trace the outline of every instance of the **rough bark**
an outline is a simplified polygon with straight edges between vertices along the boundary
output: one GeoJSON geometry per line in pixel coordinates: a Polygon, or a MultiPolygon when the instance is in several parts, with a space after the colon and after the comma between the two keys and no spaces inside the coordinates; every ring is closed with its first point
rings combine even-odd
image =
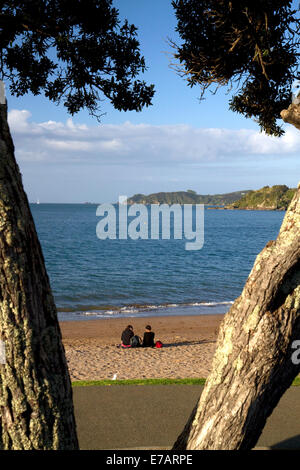
{"type": "Polygon", "coordinates": [[[251,449],[256,443],[261,433],[267,418],[272,412],[282,395],[300,371],[300,366],[292,362],[292,355],[295,351],[292,347],[293,342],[300,339],[300,184],[285,217],[277,240],[269,242],[257,258],[242,293],[225,317],[220,329],[216,351],[212,365],[212,370],[199,401],[192,414],[184,430],[175,443],[174,449],[251,449]]]}
{"type": "Polygon", "coordinates": [[[293,125],[298,129],[300,130],[300,108],[299,104],[295,104],[293,103],[287,108],[289,109],[281,111],[281,116],[284,121],[293,125]]]}
{"type": "MultiPolygon", "coordinates": [[[[270,241],[258,256],[241,295],[234,303],[231,309],[225,316],[220,328],[215,355],[212,364],[212,371],[207,380],[203,392],[184,429],[175,443],[173,449],[212,449],[219,450],[250,449],[254,447],[269,416],[286,390],[300,371],[300,364],[292,361],[294,340],[300,340],[300,184],[287,211],[276,241],[270,241]]],[[[293,105],[293,118],[290,112],[289,123],[297,124],[299,109],[293,105]]]]}
{"type": "Polygon", "coordinates": [[[0,104],[0,340],[4,341],[7,363],[0,365],[0,449],[78,449],[72,398],[72,390],[54,302],[40,246],[26,195],[23,189],[21,176],[14,157],[14,148],[7,122],[7,105],[0,104]]]}

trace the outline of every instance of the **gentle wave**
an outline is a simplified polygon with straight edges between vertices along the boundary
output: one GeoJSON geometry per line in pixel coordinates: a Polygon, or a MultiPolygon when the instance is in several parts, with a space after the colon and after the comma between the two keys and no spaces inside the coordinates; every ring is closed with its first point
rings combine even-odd
{"type": "Polygon", "coordinates": [[[227,312],[234,301],[223,301],[221,302],[194,302],[178,304],[179,303],[152,304],[139,305],[141,304],[128,305],[120,307],[112,306],[110,309],[108,305],[103,308],[88,310],[82,310],[74,312],[59,312],[60,319],[65,320],[89,318],[110,318],[113,316],[117,318],[136,317],[140,317],[152,315],[157,316],[180,315],[194,315],[222,313],[222,314],[227,312]]]}
{"type": "Polygon", "coordinates": [[[197,306],[210,306],[227,305],[231,305],[235,302],[233,301],[226,301],[222,302],[201,302],[188,304],[188,305],[197,306]]]}
{"type": "MultiPolygon", "coordinates": [[[[120,307],[113,307],[113,309],[99,308],[99,311],[93,312],[91,313],[95,314],[99,314],[103,312],[113,314],[118,312],[127,313],[135,313],[140,311],[149,310],[155,310],[168,308],[185,307],[199,307],[197,306],[215,307],[221,305],[231,305],[235,302],[231,301],[224,301],[222,302],[194,302],[178,304],[178,303],[155,304],[149,305],[150,304],[140,305],[131,305],[120,307]]],[[[89,316],[90,313],[91,312],[82,312],[89,316]]]]}

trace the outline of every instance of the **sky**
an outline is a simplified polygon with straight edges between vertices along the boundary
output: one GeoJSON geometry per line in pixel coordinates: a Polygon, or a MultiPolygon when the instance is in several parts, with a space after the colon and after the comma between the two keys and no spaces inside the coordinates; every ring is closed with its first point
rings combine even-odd
{"type": "Polygon", "coordinates": [[[108,101],[103,102],[101,124],[84,110],[72,117],[67,114],[63,106],[57,106],[40,96],[35,97],[30,94],[17,98],[10,95],[7,87],[9,123],[15,146],[16,157],[23,177],[24,186],[30,201],[63,203],[102,202],[117,202],[119,195],[131,196],[136,193],[148,194],[163,191],[178,191],[191,189],[200,194],[214,194],[249,189],[257,189],[267,185],[281,184],[296,187],[300,179],[300,132],[288,124],[283,125],[286,132],[280,139],[263,134],[256,123],[228,110],[227,90],[220,90],[215,95],[208,93],[204,101],[199,102],[200,89],[188,87],[186,81],[176,73],[171,65],[174,61],[169,39],[181,42],[176,32],[176,19],[170,0],[114,0],[113,5],[119,9],[121,19],[126,18],[138,27],[138,37],[148,70],[141,76],[147,83],[154,83],[156,91],[152,106],[145,108],[140,112],[121,112],[114,110],[108,101]]]}

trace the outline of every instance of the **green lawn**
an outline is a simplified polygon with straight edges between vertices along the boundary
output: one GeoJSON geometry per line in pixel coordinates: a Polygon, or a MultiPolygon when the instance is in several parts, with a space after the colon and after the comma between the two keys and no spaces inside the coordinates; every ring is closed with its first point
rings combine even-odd
{"type": "MultiPolygon", "coordinates": [[[[143,379],[121,380],[110,380],[88,381],[76,381],[72,382],[72,387],[83,386],[98,386],[123,385],[205,385],[205,378],[191,378],[189,379],[143,379]]],[[[294,380],[292,385],[296,386],[300,386],[300,377],[298,377],[294,380]]]]}

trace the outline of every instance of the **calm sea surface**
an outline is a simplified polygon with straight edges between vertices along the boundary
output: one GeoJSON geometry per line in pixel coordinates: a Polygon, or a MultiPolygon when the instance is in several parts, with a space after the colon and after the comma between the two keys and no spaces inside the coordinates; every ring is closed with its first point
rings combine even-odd
{"type": "Polygon", "coordinates": [[[257,255],[269,240],[276,238],[285,212],[213,210],[206,209],[204,217],[204,247],[197,251],[185,251],[186,240],[150,240],[109,240],[99,240],[96,235],[96,226],[100,219],[96,215],[97,205],[73,204],[32,204],[31,209],[34,217],[59,315],[59,320],[79,320],[91,318],[128,317],[155,315],[182,315],[220,313],[225,313],[230,307],[235,298],[239,296],[257,255]]]}

